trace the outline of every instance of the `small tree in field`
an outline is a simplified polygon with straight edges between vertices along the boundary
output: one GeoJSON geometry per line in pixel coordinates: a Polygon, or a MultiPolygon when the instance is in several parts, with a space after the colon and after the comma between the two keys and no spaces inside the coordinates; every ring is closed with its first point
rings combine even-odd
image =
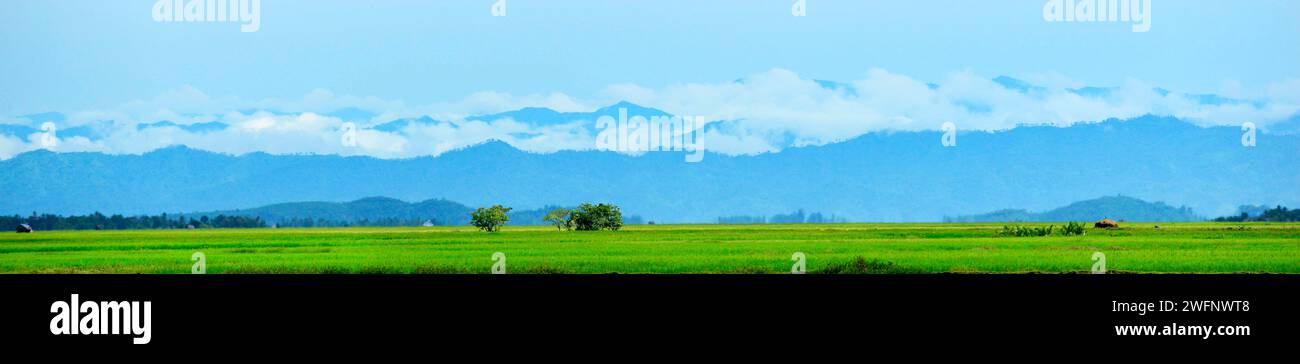
{"type": "Polygon", "coordinates": [[[505,225],[509,219],[507,213],[512,209],[499,205],[495,205],[489,208],[477,208],[471,215],[471,225],[477,227],[481,230],[489,232],[494,232],[499,231],[501,226],[505,225]]]}
{"type": "Polygon", "coordinates": [[[614,231],[620,230],[623,224],[621,212],[618,206],[610,204],[601,204],[593,205],[588,203],[584,203],[579,206],[577,210],[571,212],[569,222],[576,230],[583,231],[591,231],[608,229],[614,231]]]}
{"type": "Polygon", "coordinates": [[[545,215],[543,219],[546,221],[550,222],[559,230],[568,230],[573,228],[570,219],[570,210],[563,208],[557,208],[552,210],[545,215]]]}

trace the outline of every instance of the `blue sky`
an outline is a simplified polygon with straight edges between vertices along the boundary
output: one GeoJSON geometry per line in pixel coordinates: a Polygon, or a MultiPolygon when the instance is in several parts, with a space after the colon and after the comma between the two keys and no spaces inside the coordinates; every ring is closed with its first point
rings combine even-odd
{"type": "Polygon", "coordinates": [[[1135,32],[1123,22],[1066,23],[1044,21],[1044,0],[841,1],[806,0],[806,16],[791,16],[793,0],[703,1],[574,1],[506,0],[506,17],[492,17],[493,0],[402,1],[262,0],[257,32],[241,32],[239,23],[156,22],[152,14],[156,1],[10,1],[0,7],[0,125],[21,125],[0,138],[0,159],[43,147],[34,128],[48,120],[23,115],[53,111],[63,113],[58,129],[85,128],[61,135],[61,150],[138,153],[174,144],[232,153],[355,153],[383,157],[430,155],[496,138],[532,152],[590,148],[593,143],[582,127],[538,126],[528,120],[470,121],[466,116],[534,107],[584,113],[623,100],[680,114],[741,122],[730,134],[708,135],[710,150],[733,154],[772,152],[791,145],[818,145],[884,129],[933,129],[952,121],[961,129],[1006,129],[1021,123],[1065,124],[1152,114],[1173,116],[1204,125],[1235,125],[1248,120],[1264,128],[1295,119],[1300,112],[1300,1],[1152,0],[1150,32],[1135,32]],[[346,122],[356,121],[366,137],[358,150],[339,149],[337,133],[346,122]],[[425,116],[439,120],[391,134],[372,128],[386,121],[425,116]],[[1016,92],[990,80],[1005,74],[1045,88],[1040,92],[1016,92]],[[227,129],[139,126],[164,120],[174,124],[224,123],[227,129]],[[370,114],[355,121],[327,115],[339,108],[360,108],[370,114]],[[1198,95],[1211,93],[1242,102],[1206,104],[1198,95]],[[1071,90],[1083,86],[1114,87],[1105,94],[1081,94],[1071,90]],[[856,91],[826,90],[816,80],[839,81],[856,91]]]}
{"type": "Polygon", "coordinates": [[[456,99],[476,91],[490,90],[518,94],[558,92],[587,96],[610,84],[631,83],[653,87],[685,82],[722,82],[774,68],[788,69],[814,79],[855,80],[872,68],[882,68],[925,81],[938,81],[951,72],[967,70],[990,77],[1058,74],[1084,84],[1112,86],[1132,77],[1167,88],[1195,92],[1215,92],[1234,82],[1247,89],[1300,76],[1300,3],[1289,1],[1154,1],[1152,31],[1134,34],[1123,24],[1048,23],[1042,20],[1043,0],[953,1],[849,1],[809,0],[807,17],[790,16],[792,0],[726,1],[570,1],[508,0],[506,17],[491,17],[492,0],[418,1],[263,1],[260,31],[242,34],[234,24],[156,23],[149,14],[155,1],[72,1],[10,1],[0,7],[0,74],[6,86],[0,92],[0,112],[11,115],[39,111],[107,107],[189,85],[212,95],[249,98],[296,97],[319,88],[346,94],[424,103],[456,99]]]}

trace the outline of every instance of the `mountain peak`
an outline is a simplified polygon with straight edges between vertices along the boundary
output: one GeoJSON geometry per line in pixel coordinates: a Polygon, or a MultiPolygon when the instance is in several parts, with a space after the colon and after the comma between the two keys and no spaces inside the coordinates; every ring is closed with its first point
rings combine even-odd
{"type": "Polygon", "coordinates": [[[612,105],[601,108],[592,113],[594,114],[614,116],[618,115],[619,109],[626,109],[629,115],[652,116],[668,116],[668,113],[658,109],[643,106],[624,100],[620,100],[620,101],[612,105]]]}
{"type": "Polygon", "coordinates": [[[190,153],[194,152],[205,153],[209,152],[189,147],[183,144],[172,144],[167,146],[147,152],[145,155],[162,155],[169,154],[190,153]]]}
{"type": "Polygon", "coordinates": [[[1044,88],[1019,79],[1003,75],[999,75],[991,80],[1007,89],[1024,93],[1031,93],[1044,91],[1044,88]]]}
{"type": "Polygon", "coordinates": [[[371,196],[362,198],[349,202],[353,204],[362,204],[385,203],[397,203],[406,204],[406,202],[398,199],[389,197],[381,196],[371,196]]]}
{"type": "Polygon", "coordinates": [[[628,108],[639,108],[643,106],[638,105],[626,100],[621,100],[605,108],[621,108],[619,107],[628,108]]]}
{"type": "Polygon", "coordinates": [[[522,151],[507,142],[497,139],[489,139],[483,142],[459,148],[445,153],[437,158],[449,157],[458,154],[472,153],[475,154],[494,154],[517,153],[522,151]]]}

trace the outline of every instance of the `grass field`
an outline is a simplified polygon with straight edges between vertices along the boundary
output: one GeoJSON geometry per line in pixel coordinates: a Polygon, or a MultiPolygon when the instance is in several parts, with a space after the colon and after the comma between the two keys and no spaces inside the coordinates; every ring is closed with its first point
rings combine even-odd
{"type": "Polygon", "coordinates": [[[190,273],[193,252],[205,253],[207,273],[489,273],[494,252],[505,253],[509,273],[789,273],[795,251],[806,254],[807,272],[924,273],[1081,273],[1090,271],[1092,252],[1104,252],[1110,273],[1300,273],[1300,224],[1240,223],[1159,223],[1129,223],[1117,230],[1088,229],[1086,236],[997,237],[995,232],[1005,224],[842,224],[820,225],[632,225],[619,232],[561,232],[549,227],[508,227],[500,233],[482,233],[468,227],[400,228],[159,230],[155,231],[43,231],[30,234],[0,233],[0,273],[190,273]],[[850,264],[860,257],[866,264],[850,264]]]}

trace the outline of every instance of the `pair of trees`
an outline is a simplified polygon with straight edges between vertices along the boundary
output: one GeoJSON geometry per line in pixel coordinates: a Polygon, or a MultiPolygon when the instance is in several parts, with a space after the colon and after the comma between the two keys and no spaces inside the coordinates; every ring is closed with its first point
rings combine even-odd
{"type": "MultiPolygon", "coordinates": [[[[559,230],[570,230],[589,231],[606,230],[617,231],[622,227],[623,223],[620,207],[610,204],[597,204],[583,203],[574,210],[559,208],[553,210],[544,215],[544,220],[550,222],[559,230]]],[[[491,207],[479,208],[471,213],[471,225],[488,232],[496,232],[509,221],[508,213],[513,209],[497,205],[491,207]]]]}
{"type": "Polygon", "coordinates": [[[559,230],[570,230],[589,231],[605,230],[618,231],[623,225],[621,210],[618,206],[603,203],[594,205],[587,203],[583,203],[575,210],[560,208],[550,211],[543,219],[550,222],[559,230]]]}

